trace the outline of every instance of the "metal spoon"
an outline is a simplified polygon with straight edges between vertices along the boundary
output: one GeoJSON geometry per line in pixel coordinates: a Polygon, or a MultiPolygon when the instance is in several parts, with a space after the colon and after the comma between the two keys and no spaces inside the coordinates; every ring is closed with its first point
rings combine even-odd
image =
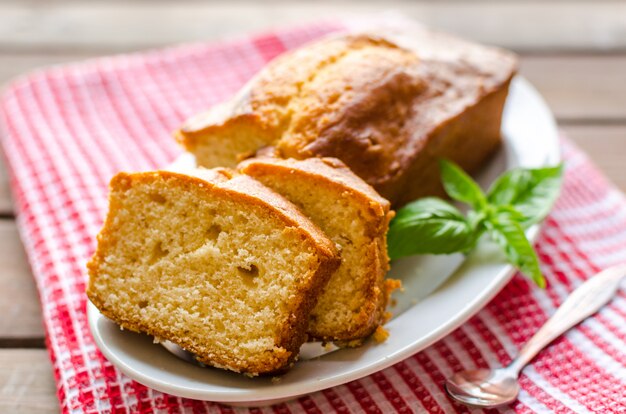
{"type": "Polygon", "coordinates": [[[486,369],[471,370],[458,372],[446,380],[446,390],[452,398],[467,405],[479,407],[495,407],[508,404],[516,400],[520,388],[517,380],[520,372],[540,351],[558,337],[588,317],[595,313],[611,299],[617,291],[622,279],[626,274],[626,264],[609,268],[597,274],[577,288],[520,351],[518,356],[506,367],[492,370],[486,369]]]}

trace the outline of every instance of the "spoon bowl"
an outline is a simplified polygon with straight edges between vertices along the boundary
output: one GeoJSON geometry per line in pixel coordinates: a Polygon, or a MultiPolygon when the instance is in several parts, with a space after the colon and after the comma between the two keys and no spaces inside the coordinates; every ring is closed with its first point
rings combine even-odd
{"type": "Polygon", "coordinates": [[[508,404],[516,400],[518,394],[520,389],[515,373],[511,373],[505,369],[496,369],[494,370],[481,369],[458,372],[446,380],[446,390],[451,397],[465,404],[477,407],[495,407],[508,404]]]}
{"type": "Polygon", "coordinates": [[[452,375],[446,382],[446,389],[451,398],[465,404],[478,407],[496,407],[508,404],[514,401],[519,393],[520,387],[517,380],[520,372],[541,350],[562,334],[596,312],[603,306],[610,301],[620,287],[620,283],[626,275],[626,265],[618,265],[604,270],[588,280],[571,293],[555,313],[535,334],[520,351],[518,356],[507,367],[490,370],[486,369],[467,370],[452,375]]]}

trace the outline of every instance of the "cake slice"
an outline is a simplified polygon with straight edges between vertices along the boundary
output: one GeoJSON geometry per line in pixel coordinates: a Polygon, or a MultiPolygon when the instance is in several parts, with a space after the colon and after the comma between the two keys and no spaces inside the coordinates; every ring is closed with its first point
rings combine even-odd
{"type": "Polygon", "coordinates": [[[396,207],[426,195],[443,195],[437,160],[443,158],[452,160],[471,173],[475,172],[499,146],[502,113],[510,82],[517,69],[516,57],[510,52],[469,42],[417,26],[412,29],[371,33],[333,35],[283,55],[271,62],[232,99],[188,120],[176,133],[177,140],[197,157],[198,164],[205,167],[232,166],[266,146],[274,146],[280,158],[336,157],[342,161],[396,207]]]}
{"type": "Polygon", "coordinates": [[[160,340],[169,340],[196,354],[200,361],[213,366],[253,375],[279,372],[295,361],[300,347],[305,340],[309,315],[329,277],[339,264],[338,253],[333,243],[291,203],[250,177],[243,175],[233,175],[227,170],[196,170],[193,175],[162,171],[141,173],[120,173],[111,180],[110,209],[99,236],[97,250],[88,265],[89,274],[88,297],[101,313],[125,329],[149,334],[160,340]]]}
{"type": "Polygon", "coordinates": [[[386,237],[389,221],[393,215],[388,201],[384,199],[370,186],[353,173],[338,160],[313,158],[305,160],[262,158],[253,158],[240,163],[240,171],[253,177],[282,195],[300,208],[340,248],[342,264],[332,276],[310,317],[308,331],[310,338],[356,345],[373,333],[385,320],[385,310],[391,289],[397,282],[384,280],[388,267],[386,237]]]}

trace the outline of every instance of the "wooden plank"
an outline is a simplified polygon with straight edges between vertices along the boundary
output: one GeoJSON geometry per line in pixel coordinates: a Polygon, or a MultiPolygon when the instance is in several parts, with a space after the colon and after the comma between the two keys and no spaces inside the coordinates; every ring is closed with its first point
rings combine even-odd
{"type": "Polygon", "coordinates": [[[56,387],[54,382],[51,364],[46,350],[0,349],[0,412],[5,413],[36,414],[59,413],[59,404],[56,394],[56,387]]]}
{"type": "Polygon", "coordinates": [[[0,216],[9,216],[12,214],[13,208],[10,188],[9,183],[9,178],[4,163],[4,159],[0,153],[0,216]]]}
{"type": "MultiPolygon", "coordinates": [[[[40,338],[43,334],[39,312],[38,300],[31,274],[26,262],[13,221],[0,220],[0,266],[3,270],[0,274],[0,314],[4,315],[0,320],[0,341],[4,338],[40,338]]],[[[0,349],[0,412],[41,413],[56,413],[58,404],[48,356],[46,350],[0,349]]],[[[626,125],[608,126],[585,126],[573,125],[564,127],[566,133],[583,148],[622,190],[626,190],[626,179],[623,175],[623,154],[626,154],[626,125]]]]}
{"type": "Polygon", "coordinates": [[[589,125],[578,125],[576,126],[566,126],[562,128],[568,136],[587,153],[596,164],[622,192],[626,192],[626,176],[624,173],[624,160],[626,156],[626,125],[605,126],[589,125]]]}
{"type": "MultiPolygon", "coordinates": [[[[25,259],[21,243],[18,237],[14,222],[8,220],[0,220],[0,266],[3,270],[0,274],[0,312],[3,316],[0,320],[0,338],[15,338],[19,339],[42,338],[43,334],[39,302],[31,273],[25,259]]],[[[623,172],[623,160],[626,153],[626,125],[584,126],[578,125],[564,126],[566,134],[587,151],[595,162],[622,191],[626,191],[626,177],[623,172]]]]}
{"type": "MultiPolygon", "coordinates": [[[[626,122],[626,55],[598,56],[591,55],[581,56],[564,55],[558,56],[544,56],[531,55],[522,57],[521,74],[527,77],[539,90],[555,113],[559,121],[566,123],[586,121],[597,122],[611,121],[626,122]]],[[[32,70],[37,67],[84,59],[90,56],[80,53],[65,54],[19,55],[13,54],[1,56],[4,64],[0,66],[0,85],[21,73],[32,70]]],[[[0,158],[0,215],[7,215],[11,213],[12,207],[7,175],[0,158]]]]}
{"type": "Polygon", "coordinates": [[[626,55],[606,56],[588,56],[523,56],[521,62],[521,74],[527,77],[543,95],[559,120],[564,121],[579,120],[612,120],[619,119],[626,120],[626,55]]]}
{"type": "MultiPolygon", "coordinates": [[[[522,55],[521,60],[521,74],[525,76],[538,88],[560,120],[582,119],[587,120],[626,120],[626,54],[605,56],[591,55],[568,55],[552,56],[522,55]]],[[[4,64],[0,66],[0,85],[4,84],[14,77],[40,67],[81,60],[96,55],[79,53],[51,54],[5,54],[0,56],[4,64]]],[[[0,187],[0,212],[4,206],[1,201],[4,188],[0,187]]]]}
{"type": "Polygon", "coordinates": [[[568,1],[520,1],[494,2],[489,0],[466,2],[413,2],[397,0],[386,1],[384,7],[374,2],[339,1],[330,3],[317,1],[291,2],[284,0],[261,2],[249,0],[201,3],[194,1],[162,2],[110,2],[106,0],[85,2],[11,2],[0,4],[0,50],[38,50],[128,51],[186,41],[200,41],[282,25],[329,17],[348,17],[365,14],[380,14],[382,10],[392,9],[437,28],[459,34],[465,37],[518,50],[626,50],[626,3],[606,0],[590,2],[568,1]]]}
{"type": "MultiPolygon", "coordinates": [[[[626,122],[626,55],[600,56],[589,55],[583,56],[544,56],[530,55],[522,57],[521,74],[527,77],[538,89],[545,98],[559,120],[564,123],[586,121],[596,122],[612,121],[626,122]]],[[[2,56],[3,65],[0,65],[0,85],[21,73],[43,66],[84,59],[90,56],[80,53],[65,54],[20,55],[12,54],[2,56]]],[[[12,210],[7,174],[0,158],[0,215],[9,215],[12,210]]]]}
{"type": "Polygon", "coordinates": [[[20,346],[22,341],[27,347],[37,343],[42,344],[44,333],[41,315],[41,307],[34,280],[25,255],[14,221],[3,219],[0,223],[0,278],[0,335],[0,343],[4,346],[20,346]]]}

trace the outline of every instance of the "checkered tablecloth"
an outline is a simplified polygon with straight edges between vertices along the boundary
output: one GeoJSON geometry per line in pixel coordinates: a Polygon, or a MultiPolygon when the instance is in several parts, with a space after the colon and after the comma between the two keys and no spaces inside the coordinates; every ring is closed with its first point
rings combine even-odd
{"type": "MultiPolygon", "coordinates": [[[[168,165],[181,151],[170,134],[185,118],[228,97],[275,55],[327,33],[345,29],[348,22],[337,21],[312,24],[209,44],[195,44],[144,53],[103,58],[37,72],[17,80],[5,90],[0,101],[1,138],[10,171],[18,225],[40,293],[50,355],[63,413],[155,412],[172,413],[234,412],[239,410],[208,402],[187,400],[148,389],[124,376],[100,354],[89,332],[86,315],[85,264],[95,248],[95,238],[105,213],[108,181],[119,170],[147,170],[168,165]]],[[[549,287],[539,290],[518,274],[485,309],[444,339],[425,350],[379,373],[278,406],[250,410],[260,412],[465,412],[469,409],[449,402],[443,390],[443,379],[456,370],[505,364],[575,287],[600,269],[626,260],[626,201],[579,149],[562,139],[566,173],[562,196],[544,227],[537,248],[549,287]]],[[[502,411],[531,412],[626,412],[626,293],[622,290],[611,304],[542,352],[521,376],[522,390],[518,402],[502,411]]]]}

